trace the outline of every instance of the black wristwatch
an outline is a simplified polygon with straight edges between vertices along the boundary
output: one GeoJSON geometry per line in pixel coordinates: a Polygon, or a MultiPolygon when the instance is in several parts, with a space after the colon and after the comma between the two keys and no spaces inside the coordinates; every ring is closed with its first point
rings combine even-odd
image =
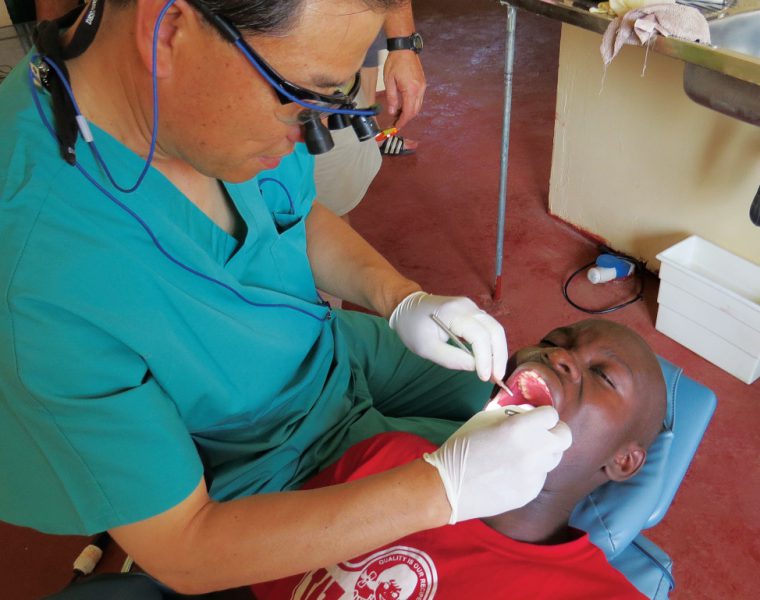
{"type": "Polygon", "coordinates": [[[387,48],[389,52],[400,50],[411,50],[417,54],[421,52],[423,48],[423,41],[422,36],[416,32],[407,37],[397,37],[387,38],[387,48]]]}

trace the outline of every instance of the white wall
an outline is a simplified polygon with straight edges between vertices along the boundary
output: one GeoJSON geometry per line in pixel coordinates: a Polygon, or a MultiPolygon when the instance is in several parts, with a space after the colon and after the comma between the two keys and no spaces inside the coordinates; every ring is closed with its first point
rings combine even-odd
{"type": "Polygon", "coordinates": [[[645,77],[641,77],[645,56],[644,48],[626,46],[610,65],[605,75],[599,49],[601,36],[572,26],[562,25],[554,146],[549,205],[551,213],[607,240],[614,248],[647,260],[650,268],[660,267],[654,257],[659,251],[694,233],[752,261],[760,263],[760,228],[753,225],[748,216],[749,206],[760,184],[760,129],[702,107],[689,100],[682,88],[683,62],[651,52],[647,56],[645,77]]]}

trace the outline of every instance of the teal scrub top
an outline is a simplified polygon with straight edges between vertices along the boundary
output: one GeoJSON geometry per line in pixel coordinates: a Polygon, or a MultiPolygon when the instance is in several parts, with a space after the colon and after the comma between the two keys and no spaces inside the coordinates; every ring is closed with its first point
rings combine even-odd
{"type": "MultiPolygon", "coordinates": [[[[136,193],[119,193],[106,180],[88,148],[80,139],[76,154],[83,167],[125,206],[120,207],[61,159],[57,144],[36,113],[23,64],[0,85],[0,498],[0,519],[53,533],[88,534],[153,516],[184,500],[206,473],[211,495],[218,500],[283,489],[305,479],[338,445],[344,430],[367,406],[351,394],[349,355],[334,318],[317,293],[306,253],[305,222],[314,195],[313,160],[300,145],[274,169],[248,182],[224,186],[246,225],[242,241],[225,233],[152,167],[136,193]]],[[[125,187],[133,184],[145,161],[101,130],[94,128],[96,143],[116,181],[125,187]]],[[[49,119],[48,96],[39,94],[49,119]]]]}

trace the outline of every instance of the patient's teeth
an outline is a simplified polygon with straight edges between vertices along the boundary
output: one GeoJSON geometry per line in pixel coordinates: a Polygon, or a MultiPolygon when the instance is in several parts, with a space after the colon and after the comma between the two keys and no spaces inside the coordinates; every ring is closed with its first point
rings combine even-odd
{"type": "Polygon", "coordinates": [[[551,392],[546,382],[541,375],[533,371],[523,371],[517,379],[516,383],[524,399],[530,402],[537,399],[537,393],[539,398],[545,394],[551,398],[551,392]],[[536,384],[541,387],[536,388],[536,384]]]}

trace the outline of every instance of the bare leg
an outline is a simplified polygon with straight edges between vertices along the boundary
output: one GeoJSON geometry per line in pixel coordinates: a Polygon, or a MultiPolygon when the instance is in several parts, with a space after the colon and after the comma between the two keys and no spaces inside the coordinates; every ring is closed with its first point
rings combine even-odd
{"type": "Polygon", "coordinates": [[[362,67],[360,71],[360,84],[363,95],[367,105],[371,105],[375,103],[376,99],[376,92],[378,76],[378,67],[362,67]]]}

